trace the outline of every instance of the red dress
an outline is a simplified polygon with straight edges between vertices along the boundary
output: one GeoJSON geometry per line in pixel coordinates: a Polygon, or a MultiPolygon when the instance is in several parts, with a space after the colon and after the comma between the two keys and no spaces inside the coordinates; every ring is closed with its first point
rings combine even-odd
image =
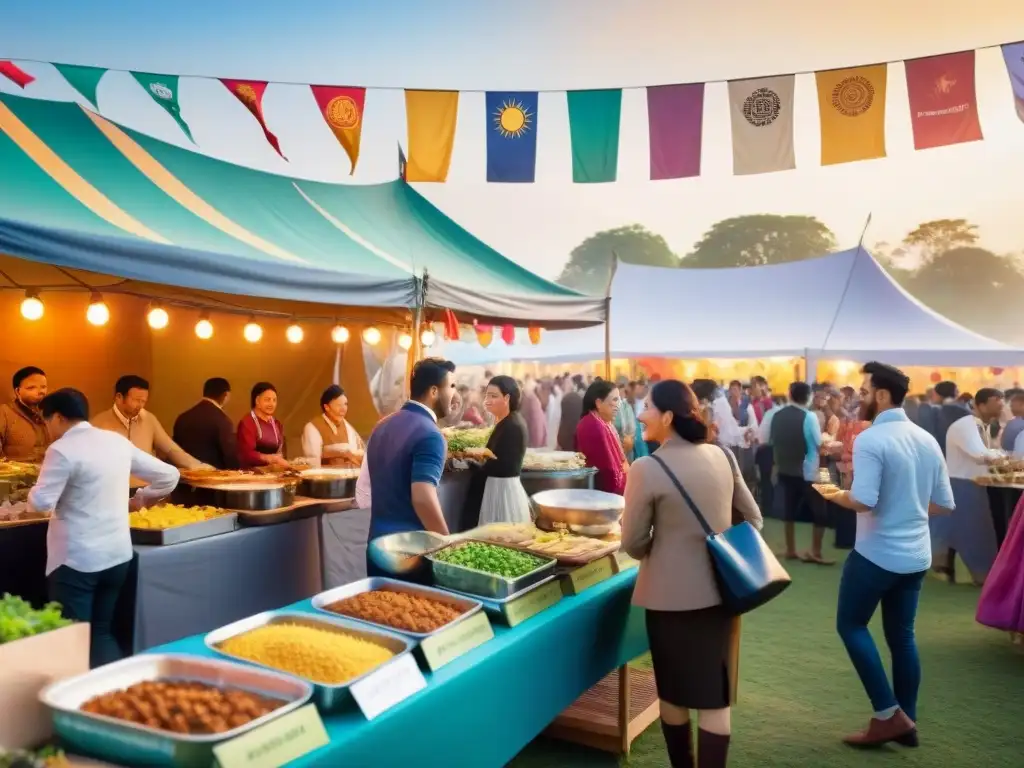
{"type": "Polygon", "coordinates": [[[626,458],[617,433],[614,428],[592,412],[584,416],[577,425],[575,438],[577,451],[586,457],[587,465],[596,468],[598,472],[595,481],[595,489],[623,496],[626,482],[626,458]]]}
{"type": "Polygon", "coordinates": [[[266,421],[257,416],[253,411],[240,420],[237,429],[237,440],[240,468],[245,469],[267,465],[262,455],[283,454],[285,446],[283,425],[276,418],[266,421]]]}

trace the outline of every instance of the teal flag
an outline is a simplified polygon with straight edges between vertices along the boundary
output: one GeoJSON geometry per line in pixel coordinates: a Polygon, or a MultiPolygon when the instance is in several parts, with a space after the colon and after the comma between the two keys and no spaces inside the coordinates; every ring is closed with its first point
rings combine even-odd
{"type": "Polygon", "coordinates": [[[154,100],[158,104],[166,110],[170,116],[174,119],[190,141],[194,141],[187,123],[182,119],[179,101],[179,79],[177,75],[165,75],[134,72],[130,72],[133,76],[154,100]]]}
{"type": "Polygon", "coordinates": [[[100,81],[108,70],[96,67],[61,64],[54,64],[55,67],[71,86],[89,102],[94,108],[98,109],[97,89],[100,81]]]}
{"type": "Polygon", "coordinates": [[[570,91],[567,94],[572,153],[573,181],[577,183],[611,182],[616,181],[621,109],[621,89],[570,91]]]}

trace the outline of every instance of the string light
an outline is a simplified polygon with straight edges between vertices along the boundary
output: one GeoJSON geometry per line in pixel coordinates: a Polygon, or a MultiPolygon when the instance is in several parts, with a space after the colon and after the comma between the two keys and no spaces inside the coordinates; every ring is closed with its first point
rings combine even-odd
{"type": "Polygon", "coordinates": [[[426,328],[422,330],[420,337],[423,347],[430,347],[436,342],[436,334],[431,328],[426,328]]]}
{"type": "Polygon", "coordinates": [[[147,322],[150,328],[154,330],[161,330],[166,328],[169,323],[169,315],[167,311],[158,304],[153,304],[147,315],[147,322]]]}
{"type": "Polygon", "coordinates": [[[209,340],[214,335],[214,328],[212,323],[209,319],[208,314],[204,312],[195,326],[195,333],[198,338],[202,340],[209,340]]]}
{"type": "Polygon", "coordinates": [[[371,346],[374,346],[380,342],[382,336],[380,330],[373,326],[365,328],[362,333],[362,337],[364,342],[371,346]]]}
{"type": "Polygon", "coordinates": [[[98,293],[93,293],[90,299],[90,303],[87,309],[86,317],[88,322],[95,326],[102,326],[108,324],[110,317],[110,313],[109,309],[98,293]]]}
{"type": "Polygon", "coordinates": [[[23,318],[30,321],[36,321],[42,318],[45,310],[44,306],[37,293],[33,291],[27,291],[26,296],[20,306],[20,312],[23,318]]]}
{"type": "Polygon", "coordinates": [[[243,336],[246,341],[250,343],[256,343],[261,340],[263,333],[262,327],[257,323],[252,316],[243,328],[243,336]]]}
{"type": "Polygon", "coordinates": [[[350,332],[345,326],[338,324],[333,327],[331,331],[331,339],[336,344],[344,344],[350,339],[350,332]]]}
{"type": "Polygon", "coordinates": [[[412,337],[410,334],[403,332],[398,337],[397,342],[399,347],[403,350],[407,351],[411,348],[413,341],[412,337]]]}
{"type": "Polygon", "coordinates": [[[302,328],[298,323],[294,322],[286,328],[286,337],[289,342],[293,344],[297,344],[301,343],[304,337],[304,333],[302,328]]]}

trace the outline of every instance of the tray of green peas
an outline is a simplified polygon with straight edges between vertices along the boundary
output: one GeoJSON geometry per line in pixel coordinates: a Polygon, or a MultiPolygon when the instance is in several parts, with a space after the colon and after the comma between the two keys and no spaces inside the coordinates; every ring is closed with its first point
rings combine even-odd
{"type": "Polygon", "coordinates": [[[462,593],[498,600],[504,599],[550,577],[557,563],[556,559],[490,543],[472,540],[463,540],[427,555],[427,559],[431,562],[435,584],[462,593]]]}

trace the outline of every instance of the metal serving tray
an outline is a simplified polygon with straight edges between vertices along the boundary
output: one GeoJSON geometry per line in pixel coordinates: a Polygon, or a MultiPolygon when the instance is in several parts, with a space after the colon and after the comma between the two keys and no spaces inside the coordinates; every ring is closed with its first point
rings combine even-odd
{"type": "MultiPolygon", "coordinates": [[[[527,553],[546,562],[537,568],[515,579],[511,579],[438,560],[436,555],[444,551],[461,547],[476,540],[463,540],[426,556],[432,565],[434,580],[437,585],[461,593],[491,600],[508,598],[515,593],[520,592],[551,575],[557,563],[555,558],[539,554],[527,553]]],[[[514,548],[488,542],[477,542],[507,549],[516,552],[522,552],[514,548]]]]}
{"type": "Polygon", "coordinates": [[[425,586],[421,586],[383,577],[372,577],[347,584],[321,593],[312,598],[313,607],[329,616],[342,618],[380,628],[420,640],[442,631],[464,620],[482,609],[480,600],[469,597],[456,596],[449,592],[425,586]],[[356,595],[381,589],[412,594],[449,605],[462,612],[460,616],[431,632],[419,633],[329,611],[326,606],[330,604],[356,595]]]}
{"type": "Polygon", "coordinates": [[[131,528],[131,540],[134,545],[152,545],[163,546],[177,544],[231,532],[235,530],[238,516],[234,513],[226,513],[210,519],[163,529],[131,528]]]}
{"type": "Polygon", "coordinates": [[[222,660],[170,654],[143,654],[104,666],[79,676],[53,683],[40,692],[40,701],[52,711],[55,734],[67,750],[126,765],[171,767],[209,766],[213,764],[213,747],[298,708],[310,699],[313,689],[310,684],[284,674],[222,660]],[[283,705],[272,713],[225,733],[205,735],[182,735],[81,711],[80,706],[95,696],[125,688],[136,683],[153,680],[183,680],[201,682],[219,687],[237,688],[281,700],[283,705]]]}
{"type": "MultiPolygon", "coordinates": [[[[396,655],[385,665],[411,651],[415,644],[413,640],[394,631],[371,628],[367,625],[340,617],[330,617],[297,612],[264,612],[215,630],[206,635],[205,644],[212,651],[229,658],[266,669],[271,669],[280,674],[291,674],[222,651],[218,646],[227,639],[264,626],[283,623],[302,625],[344,634],[380,644],[396,655]]],[[[319,709],[325,712],[337,710],[349,701],[350,696],[349,687],[383,665],[373,669],[344,683],[332,685],[310,680],[303,681],[313,686],[313,698],[319,709]]]]}
{"type": "MultiPolygon", "coordinates": [[[[483,605],[484,609],[499,612],[508,603],[519,598],[552,581],[557,578],[557,574],[552,574],[504,598],[479,598],[483,605]]],[[[454,589],[450,589],[451,594],[469,598],[473,598],[474,596],[454,589]]]]}

